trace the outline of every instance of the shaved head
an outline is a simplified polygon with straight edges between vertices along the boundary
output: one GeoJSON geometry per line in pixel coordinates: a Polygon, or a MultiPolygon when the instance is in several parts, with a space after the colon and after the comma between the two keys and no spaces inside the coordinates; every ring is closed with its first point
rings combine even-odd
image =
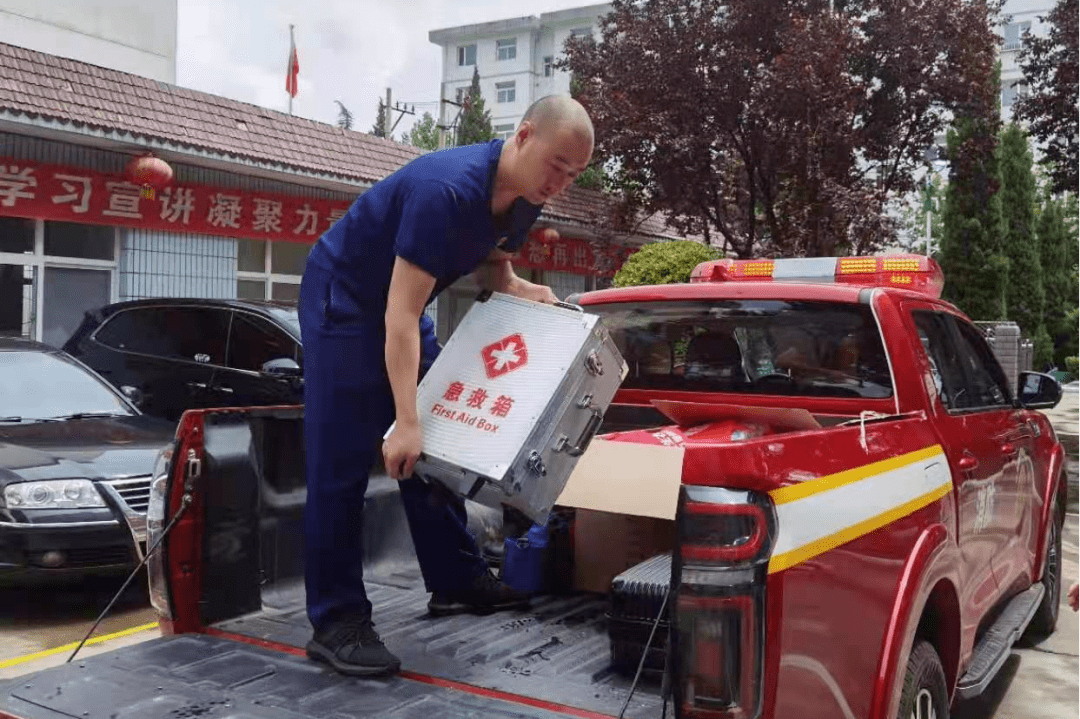
{"type": "Polygon", "coordinates": [[[590,145],[593,143],[594,134],[592,122],[583,106],[577,101],[566,95],[548,95],[530,105],[521,122],[531,122],[539,134],[547,134],[553,130],[562,129],[569,130],[583,139],[587,139],[590,145]]]}
{"type": "Polygon", "coordinates": [[[514,135],[504,143],[496,181],[496,194],[500,201],[494,202],[492,207],[505,207],[516,197],[522,197],[532,204],[540,205],[563,190],[589,165],[594,147],[594,129],[587,112],[581,104],[567,95],[551,95],[538,100],[529,107],[514,135]]]}

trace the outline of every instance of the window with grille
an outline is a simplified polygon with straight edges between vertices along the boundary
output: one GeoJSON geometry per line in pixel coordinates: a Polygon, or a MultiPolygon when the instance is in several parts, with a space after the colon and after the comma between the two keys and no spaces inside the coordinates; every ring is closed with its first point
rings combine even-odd
{"type": "Polygon", "coordinates": [[[1029,32],[1031,25],[1030,20],[1025,22],[1011,23],[1007,24],[1004,29],[1004,41],[1003,50],[1016,50],[1021,48],[1024,33],[1029,32]]]}

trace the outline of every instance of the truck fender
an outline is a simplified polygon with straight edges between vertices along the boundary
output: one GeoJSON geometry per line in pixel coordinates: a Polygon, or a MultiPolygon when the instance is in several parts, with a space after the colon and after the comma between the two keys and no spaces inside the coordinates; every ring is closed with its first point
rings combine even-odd
{"type": "MultiPolygon", "coordinates": [[[[1047,543],[1048,537],[1047,531],[1049,524],[1052,520],[1051,511],[1054,506],[1055,495],[1063,490],[1064,484],[1063,478],[1064,451],[1060,444],[1055,444],[1044,481],[1045,483],[1042,489],[1042,505],[1040,509],[1035,545],[1035,555],[1032,570],[1033,583],[1041,581],[1045,555],[1048,549],[1047,543]]],[[[1065,506],[1063,502],[1058,511],[1063,511],[1065,506]]]]}
{"type": "MultiPolygon", "coordinates": [[[[899,579],[892,609],[882,645],[869,716],[873,719],[891,719],[897,712],[904,676],[904,664],[913,644],[920,619],[931,597],[942,591],[941,597],[956,596],[955,566],[958,560],[956,547],[950,540],[950,533],[945,524],[939,522],[924,528],[908,556],[899,579]]],[[[959,604],[956,600],[955,637],[950,643],[954,649],[953,656],[941,656],[948,682],[950,697],[955,684],[959,661],[959,604]]]]}

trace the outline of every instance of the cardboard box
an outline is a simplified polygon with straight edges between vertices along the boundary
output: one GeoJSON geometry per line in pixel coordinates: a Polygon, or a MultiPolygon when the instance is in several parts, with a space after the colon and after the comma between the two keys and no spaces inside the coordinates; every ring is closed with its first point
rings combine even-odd
{"type": "Polygon", "coordinates": [[[579,459],[556,503],[560,506],[663,519],[674,519],[681,485],[684,451],[682,447],[640,444],[596,439],[579,459]]]}
{"type": "Polygon", "coordinates": [[[654,556],[672,551],[674,544],[674,520],[582,509],[577,509],[574,530],[574,589],[605,594],[610,592],[612,580],[623,571],[654,556]]]}
{"type": "Polygon", "coordinates": [[[612,580],[625,570],[656,555],[672,551],[674,544],[674,522],[682,473],[683,451],[681,447],[636,444],[598,439],[593,441],[576,466],[557,502],[559,506],[575,508],[573,589],[606,594],[610,592],[612,580]]]}

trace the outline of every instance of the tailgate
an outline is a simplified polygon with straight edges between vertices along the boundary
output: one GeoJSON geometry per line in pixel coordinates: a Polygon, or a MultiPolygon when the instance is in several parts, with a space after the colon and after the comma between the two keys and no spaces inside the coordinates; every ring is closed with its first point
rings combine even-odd
{"type": "Polygon", "coordinates": [[[164,637],[0,683],[0,719],[341,719],[371,717],[431,719],[477,717],[515,718],[598,717],[602,715],[575,709],[560,710],[556,705],[418,676],[375,680],[346,678],[299,656],[201,633],[164,637]]]}

